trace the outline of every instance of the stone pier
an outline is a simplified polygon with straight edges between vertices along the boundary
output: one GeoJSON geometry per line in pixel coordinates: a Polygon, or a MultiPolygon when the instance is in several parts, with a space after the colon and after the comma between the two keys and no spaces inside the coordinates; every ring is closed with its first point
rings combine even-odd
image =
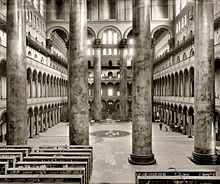
{"type": "Polygon", "coordinates": [[[6,65],[7,75],[7,101],[6,105],[7,111],[7,141],[6,141],[8,145],[26,145],[28,137],[27,128],[27,100],[26,87],[27,79],[26,56],[26,39],[25,18],[24,14],[25,10],[25,5],[24,0],[8,0],[7,3],[7,60],[6,65]]]}
{"type": "Polygon", "coordinates": [[[127,119],[127,55],[128,49],[127,51],[128,46],[127,43],[127,39],[122,39],[120,45],[119,44],[120,52],[120,86],[120,120],[123,121],[127,121],[128,117],[127,119]]]}
{"type": "Polygon", "coordinates": [[[194,131],[194,151],[192,154],[191,160],[199,164],[215,164],[217,161],[217,155],[215,149],[216,145],[215,136],[214,118],[215,106],[215,95],[214,81],[215,77],[214,68],[214,21],[213,0],[196,0],[196,1],[195,40],[195,93],[194,104],[195,108],[194,115],[195,120],[194,131]]]}
{"type": "Polygon", "coordinates": [[[94,84],[93,101],[94,105],[93,108],[94,116],[94,120],[98,122],[102,119],[102,109],[101,92],[101,47],[102,49],[101,39],[96,39],[93,44],[94,52],[94,84]]]}
{"type": "Polygon", "coordinates": [[[152,152],[152,73],[152,69],[151,44],[150,21],[150,16],[151,0],[133,0],[133,31],[135,42],[134,48],[136,48],[135,53],[133,67],[133,101],[132,132],[132,152],[129,158],[129,162],[133,164],[142,164],[140,165],[154,164],[156,161],[152,152]]]}
{"type": "Polygon", "coordinates": [[[70,0],[70,15],[69,28],[70,26],[69,33],[69,64],[68,99],[69,107],[68,111],[69,117],[69,145],[89,145],[89,111],[88,106],[89,108],[88,101],[88,72],[86,59],[87,51],[87,13],[86,0],[70,0]]]}

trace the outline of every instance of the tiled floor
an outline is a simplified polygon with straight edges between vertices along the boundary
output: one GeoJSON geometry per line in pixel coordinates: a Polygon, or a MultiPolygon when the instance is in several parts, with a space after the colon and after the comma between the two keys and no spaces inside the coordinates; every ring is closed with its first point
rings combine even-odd
{"type": "MultiPolygon", "coordinates": [[[[112,138],[95,137],[90,135],[90,145],[92,145],[94,149],[94,161],[93,172],[91,180],[91,183],[135,183],[135,170],[142,169],[150,170],[165,169],[172,167],[176,168],[177,170],[184,169],[204,169],[202,168],[210,169],[214,169],[217,171],[217,175],[220,175],[220,166],[204,166],[196,165],[190,161],[187,157],[191,156],[191,153],[193,149],[193,139],[181,134],[169,131],[168,132],[164,130],[160,131],[158,123],[153,123],[153,152],[157,161],[156,165],[142,166],[135,166],[128,163],[128,158],[131,151],[131,122],[125,123],[117,123],[113,121],[109,121],[101,124],[94,124],[90,126],[90,132],[101,130],[117,130],[126,131],[130,133],[130,135],[122,137],[112,138]]],[[[29,139],[28,144],[33,146],[42,145],[64,145],[68,144],[68,123],[61,123],[49,129],[46,133],[39,134],[41,135],[33,139],[29,139]]]]}

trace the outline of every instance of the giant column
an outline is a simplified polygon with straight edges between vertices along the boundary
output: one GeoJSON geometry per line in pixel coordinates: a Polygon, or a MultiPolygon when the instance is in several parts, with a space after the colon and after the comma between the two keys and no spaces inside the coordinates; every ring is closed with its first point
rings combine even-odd
{"type": "Polygon", "coordinates": [[[126,121],[127,119],[127,50],[128,46],[127,43],[127,39],[122,39],[120,45],[119,44],[120,52],[120,120],[122,121],[126,121]]]}
{"type": "Polygon", "coordinates": [[[135,42],[135,53],[133,67],[133,99],[132,130],[132,152],[129,158],[129,162],[133,164],[143,164],[141,165],[150,164],[154,164],[156,161],[152,152],[152,75],[153,73],[152,68],[151,45],[150,22],[150,16],[151,0],[133,0],[133,31],[135,42]]]}
{"type": "Polygon", "coordinates": [[[27,100],[26,85],[27,81],[26,54],[26,43],[25,22],[25,18],[24,14],[25,10],[25,5],[24,0],[8,0],[7,3],[7,60],[6,64],[7,82],[7,106],[6,104],[7,112],[7,145],[26,145],[28,136],[27,129],[27,100]]]}
{"type": "Polygon", "coordinates": [[[191,160],[199,164],[215,164],[217,161],[215,134],[214,128],[215,96],[214,97],[215,92],[214,83],[215,76],[214,69],[214,21],[213,0],[196,0],[196,3],[195,40],[195,89],[194,108],[195,106],[194,115],[195,120],[194,135],[194,151],[191,158],[191,160]]]}
{"type": "Polygon", "coordinates": [[[101,47],[102,49],[101,39],[96,39],[93,44],[94,52],[94,91],[93,95],[94,109],[93,111],[94,115],[94,120],[96,121],[100,121],[102,118],[102,109],[101,92],[101,47]]]}
{"type": "Polygon", "coordinates": [[[89,121],[88,88],[88,72],[86,59],[87,47],[86,42],[87,44],[87,13],[86,0],[70,0],[70,7],[69,36],[69,74],[68,99],[69,107],[68,111],[69,117],[69,145],[89,145],[89,121]]]}

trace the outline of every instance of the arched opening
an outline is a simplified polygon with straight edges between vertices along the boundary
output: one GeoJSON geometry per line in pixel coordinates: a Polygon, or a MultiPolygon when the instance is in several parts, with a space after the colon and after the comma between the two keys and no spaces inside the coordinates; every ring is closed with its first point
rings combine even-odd
{"type": "Polygon", "coordinates": [[[7,134],[7,120],[6,117],[7,119],[6,115],[6,111],[3,111],[0,117],[0,142],[5,142],[7,134]]]}
{"type": "Polygon", "coordinates": [[[6,85],[6,62],[7,61],[4,60],[0,61],[0,99],[5,99],[6,97],[6,92],[7,94],[6,88],[7,90],[6,85]]]}
{"type": "Polygon", "coordinates": [[[115,103],[112,101],[108,101],[107,104],[107,114],[106,119],[113,119],[113,114],[115,110],[115,103]]]}
{"type": "Polygon", "coordinates": [[[216,98],[220,98],[220,83],[219,85],[220,77],[220,60],[218,57],[215,61],[215,96],[216,98]]]}
{"type": "Polygon", "coordinates": [[[194,97],[194,69],[192,66],[189,71],[189,80],[190,83],[189,86],[190,84],[189,88],[190,86],[189,93],[189,97],[194,97]]]}
{"type": "Polygon", "coordinates": [[[112,78],[113,77],[113,73],[112,72],[108,72],[108,78],[112,78]]]}
{"type": "Polygon", "coordinates": [[[154,47],[154,58],[159,58],[163,56],[168,52],[169,52],[170,48],[174,46],[173,45],[174,43],[172,41],[171,34],[167,28],[163,27],[157,27],[159,28],[154,31],[153,30],[152,37],[152,44],[154,47]]]}

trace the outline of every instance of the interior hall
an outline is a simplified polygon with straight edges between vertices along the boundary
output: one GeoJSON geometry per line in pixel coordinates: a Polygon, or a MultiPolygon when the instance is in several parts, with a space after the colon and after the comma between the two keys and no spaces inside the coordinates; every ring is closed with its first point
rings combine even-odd
{"type": "Polygon", "coordinates": [[[18,183],[98,183],[175,184],[179,183],[190,184],[220,183],[220,40],[220,1],[216,0],[0,0],[0,182],[5,183],[13,182],[18,183]]]}

